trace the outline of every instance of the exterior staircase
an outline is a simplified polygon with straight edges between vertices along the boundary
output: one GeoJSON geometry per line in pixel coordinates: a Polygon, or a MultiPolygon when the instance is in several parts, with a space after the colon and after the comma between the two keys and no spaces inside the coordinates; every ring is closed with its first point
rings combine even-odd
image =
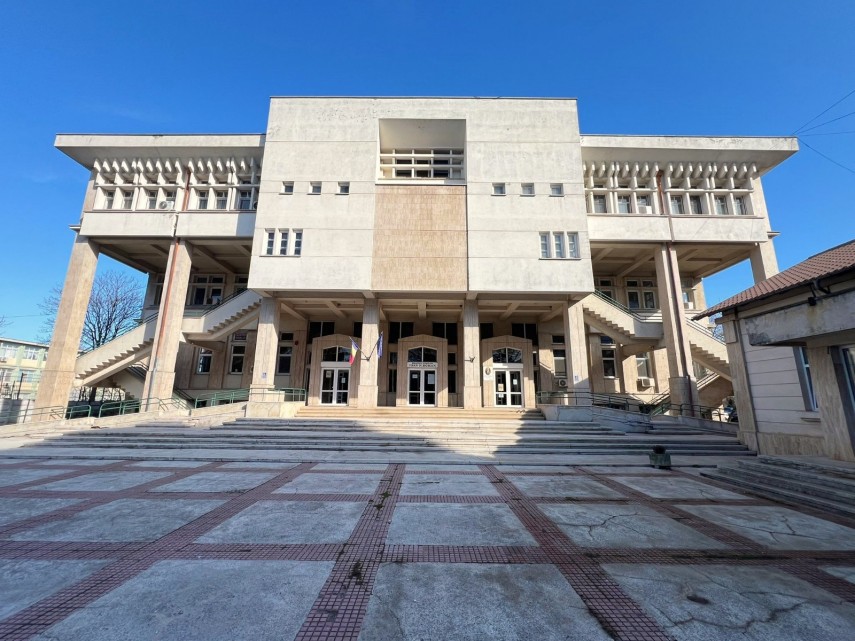
{"type": "Polygon", "coordinates": [[[721,465],[714,469],[702,471],[701,475],[727,484],[762,497],[801,507],[806,506],[855,518],[855,466],[850,466],[804,462],[790,458],[761,456],[753,460],[740,460],[732,464],[721,465]]]}

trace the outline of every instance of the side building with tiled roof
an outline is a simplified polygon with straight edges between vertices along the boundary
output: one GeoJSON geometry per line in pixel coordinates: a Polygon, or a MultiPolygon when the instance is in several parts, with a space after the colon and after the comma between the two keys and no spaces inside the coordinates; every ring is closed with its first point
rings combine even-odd
{"type": "Polygon", "coordinates": [[[697,319],[720,313],[730,363],[739,418],[739,434],[742,441],[762,454],[825,456],[842,460],[855,460],[855,239],[820,253],[749,288],[698,315],[697,319]]]}

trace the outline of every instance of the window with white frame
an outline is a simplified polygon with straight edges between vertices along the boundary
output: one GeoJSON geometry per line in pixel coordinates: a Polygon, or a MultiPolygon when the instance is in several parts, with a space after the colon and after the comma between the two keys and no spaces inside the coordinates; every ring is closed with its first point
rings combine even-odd
{"type": "Polygon", "coordinates": [[[806,347],[795,347],[800,384],[801,384],[806,411],[818,411],[818,406],[806,347]]]}
{"type": "Polygon", "coordinates": [[[631,198],[629,194],[620,194],[617,198],[618,209],[618,213],[625,214],[633,213],[632,212],[631,198]]]}
{"type": "Polygon", "coordinates": [[[649,279],[626,279],[627,297],[627,307],[632,310],[653,310],[658,309],[656,298],[656,285],[655,280],[649,279]]]}
{"type": "Polygon", "coordinates": [[[279,246],[279,255],[285,256],[288,255],[289,241],[289,229],[280,229],[279,232],[280,239],[279,246]]]}
{"type": "Polygon", "coordinates": [[[506,183],[493,183],[492,188],[492,194],[495,196],[506,196],[506,183]]]}
{"type": "Polygon", "coordinates": [[[544,259],[568,259],[579,258],[578,232],[540,232],[539,236],[540,240],[540,256],[544,259]]]}
{"type": "Polygon", "coordinates": [[[697,195],[692,195],[689,197],[690,205],[690,211],[692,215],[701,215],[704,213],[703,210],[702,200],[701,196],[697,195]]]}
{"type": "Polygon", "coordinates": [[[229,374],[239,374],[243,373],[246,348],[246,345],[238,345],[236,344],[231,347],[230,363],[229,374]]]}
{"type": "Polygon", "coordinates": [[[267,229],[269,230],[265,230],[265,240],[264,255],[273,255],[275,246],[276,234],[275,230],[271,230],[267,229]]]}
{"type": "Polygon", "coordinates": [[[747,215],[748,213],[744,196],[734,196],[734,210],[735,215],[747,215]]]}
{"type": "Polygon", "coordinates": [[[714,195],[715,213],[718,215],[728,215],[727,197],[724,196],[714,195]]]}
{"type": "Polygon", "coordinates": [[[293,248],[293,256],[300,256],[302,252],[303,236],[303,230],[293,230],[294,239],[293,248]]]}
{"type": "Polygon", "coordinates": [[[292,195],[294,192],[294,183],[290,181],[282,183],[282,188],[281,193],[285,195],[292,195]]]}
{"type": "Polygon", "coordinates": [[[207,187],[205,188],[197,188],[196,193],[196,208],[200,210],[204,210],[208,209],[209,195],[209,191],[207,187]]]}
{"type": "Polygon", "coordinates": [[[132,209],[133,205],[133,191],[129,189],[121,190],[122,196],[122,208],[126,210],[132,209]]]}
{"type": "Polygon", "coordinates": [[[220,274],[208,275],[202,274],[200,275],[194,275],[191,280],[189,305],[195,306],[210,305],[214,305],[218,304],[222,301],[225,281],[224,276],[220,274]]]}
{"type": "Polygon", "coordinates": [[[310,195],[320,195],[322,192],[322,182],[310,182],[310,195]]]}
{"type": "Polygon", "coordinates": [[[636,355],[636,362],[637,376],[640,378],[647,378],[652,379],[652,371],[649,352],[645,352],[640,354],[636,355]]]}
{"type": "Polygon", "coordinates": [[[228,201],[228,190],[215,190],[215,208],[218,210],[223,210],[227,209],[228,201]]]}
{"type": "Polygon", "coordinates": [[[156,209],[157,205],[157,190],[147,190],[146,194],[147,198],[147,209],[151,210],[156,209]]]}
{"type": "Polygon", "coordinates": [[[616,378],[617,374],[616,363],[616,346],[614,340],[606,336],[600,336],[601,348],[601,354],[603,366],[603,375],[607,378],[616,378]]]}
{"type": "Polygon", "coordinates": [[[252,190],[238,190],[238,209],[242,211],[247,211],[253,209],[252,195],[252,190]]]}
{"type": "Polygon", "coordinates": [[[280,344],[278,349],[277,370],[277,374],[282,375],[290,375],[291,371],[293,348],[293,344],[280,344]]]}
{"type": "Polygon", "coordinates": [[[350,182],[339,182],[338,185],[339,188],[338,193],[340,195],[349,195],[350,191],[350,182]]]}
{"type": "Polygon", "coordinates": [[[672,215],[684,215],[684,204],[682,195],[670,195],[670,206],[672,215]]]}
{"type": "Polygon", "coordinates": [[[607,213],[607,203],[605,194],[595,194],[593,197],[593,213],[602,214],[607,213]]]}
{"type": "Polygon", "coordinates": [[[608,298],[614,300],[614,281],[609,278],[598,278],[596,281],[596,291],[597,291],[608,298]]]}
{"type": "Polygon", "coordinates": [[[199,357],[198,357],[196,373],[199,374],[209,374],[211,369],[213,355],[211,350],[203,348],[201,348],[199,352],[199,357]]]}
{"type": "Polygon", "coordinates": [[[115,194],[115,190],[104,190],[104,198],[103,209],[112,209],[114,206],[115,194]]]}
{"type": "Polygon", "coordinates": [[[550,195],[555,197],[564,196],[564,189],[563,184],[557,183],[552,183],[550,186],[550,195]]]}
{"type": "Polygon", "coordinates": [[[553,359],[554,373],[556,377],[563,378],[567,376],[566,355],[566,349],[561,348],[559,349],[553,349],[553,359]]]}
{"type": "Polygon", "coordinates": [[[29,346],[24,348],[24,352],[23,357],[24,359],[33,360],[38,360],[41,349],[36,347],[29,346]]]}
{"type": "Polygon", "coordinates": [[[521,196],[535,196],[535,188],[534,183],[522,183],[521,188],[521,196]]]}
{"type": "Polygon", "coordinates": [[[653,213],[651,205],[651,198],[650,194],[638,194],[637,197],[638,214],[649,214],[653,213]]]}

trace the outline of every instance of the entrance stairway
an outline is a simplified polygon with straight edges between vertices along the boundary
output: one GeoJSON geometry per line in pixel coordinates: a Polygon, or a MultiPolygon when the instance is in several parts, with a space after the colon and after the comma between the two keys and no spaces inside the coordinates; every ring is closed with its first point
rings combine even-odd
{"type": "Polygon", "coordinates": [[[716,468],[700,472],[703,476],[732,485],[739,489],[767,498],[797,506],[807,506],[855,518],[855,467],[849,467],[803,462],[793,459],[765,456],[751,460],[739,460],[733,464],[721,465],[716,468]]]}

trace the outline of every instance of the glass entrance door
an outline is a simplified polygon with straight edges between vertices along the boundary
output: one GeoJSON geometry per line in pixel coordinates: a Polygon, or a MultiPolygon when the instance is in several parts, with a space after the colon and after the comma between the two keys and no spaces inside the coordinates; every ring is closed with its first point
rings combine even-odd
{"type": "Polygon", "coordinates": [[[522,389],[522,369],[495,369],[495,403],[497,407],[522,407],[523,398],[522,389]]]}
{"type": "Polygon", "coordinates": [[[436,406],[436,383],[437,371],[432,369],[411,369],[409,372],[408,395],[408,401],[409,405],[436,406]]]}
{"type": "Polygon", "coordinates": [[[350,372],[349,368],[322,368],[321,374],[322,378],[321,393],[321,404],[338,405],[346,405],[348,402],[349,390],[349,378],[350,372]]]}

